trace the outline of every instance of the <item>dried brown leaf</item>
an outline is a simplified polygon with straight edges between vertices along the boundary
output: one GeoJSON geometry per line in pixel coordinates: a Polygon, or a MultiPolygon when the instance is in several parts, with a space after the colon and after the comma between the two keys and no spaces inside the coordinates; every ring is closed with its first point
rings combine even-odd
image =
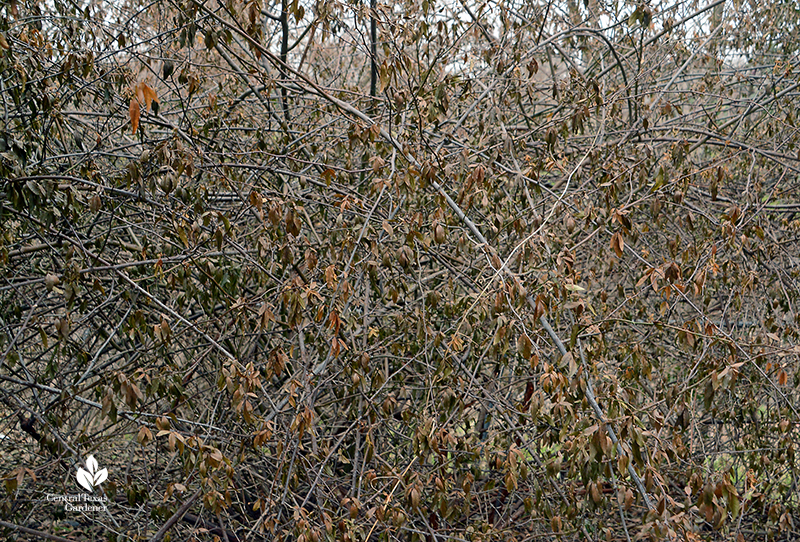
{"type": "Polygon", "coordinates": [[[132,133],[135,134],[138,128],[140,117],[140,109],[139,102],[136,97],[132,97],[130,103],[129,109],[129,113],[132,129],[132,133]]]}

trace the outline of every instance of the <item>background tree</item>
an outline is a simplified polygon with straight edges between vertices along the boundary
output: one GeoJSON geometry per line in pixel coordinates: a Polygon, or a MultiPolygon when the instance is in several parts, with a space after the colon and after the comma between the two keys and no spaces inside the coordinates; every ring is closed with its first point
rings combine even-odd
{"type": "Polygon", "coordinates": [[[148,3],[4,2],[0,22],[1,334],[0,442],[5,486],[0,527],[6,536],[127,539],[316,540],[517,540],[556,535],[570,539],[795,539],[798,534],[798,241],[795,15],[790,4],[546,2],[211,2],[162,0],[148,3]],[[82,516],[46,501],[45,494],[76,493],[75,472],[90,453],[107,471],[108,512],[82,516]]]}

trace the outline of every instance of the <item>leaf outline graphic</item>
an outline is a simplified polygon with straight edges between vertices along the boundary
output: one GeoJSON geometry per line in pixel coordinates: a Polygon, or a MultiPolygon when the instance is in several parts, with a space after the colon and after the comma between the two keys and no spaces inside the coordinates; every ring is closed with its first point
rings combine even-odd
{"type": "Polygon", "coordinates": [[[92,454],[86,458],[86,465],[89,470],[85,470],[81,467],[79,467],[76,478],[80,485],[91,492],[93,492],[93,487],[98,486],[106,480],[108,476],[108,470],[105,468],[99,470],[99,464],[92,454]]]}
{"type": "Polygon", "coordinates": [[[93,455],[89,455],[86,459],[86,465],[87,467],[89,472],[94,476],[94,475],[98,468],[98,463],[94,457],[93,455]]]}
{"type": "Polygon", "coordinates": [[[91,492],[93,491],[92,475],[87,471],[82,468],[79,468],[76,477],[79,484],[86,489],[91,492]]]}
{"type": "Polygon", "coordinates": [[[108,473],[106,467],[95,473],[94,483],[93,484],[94,486],[98,486],[106,480],[108,476],[108,473]]]}

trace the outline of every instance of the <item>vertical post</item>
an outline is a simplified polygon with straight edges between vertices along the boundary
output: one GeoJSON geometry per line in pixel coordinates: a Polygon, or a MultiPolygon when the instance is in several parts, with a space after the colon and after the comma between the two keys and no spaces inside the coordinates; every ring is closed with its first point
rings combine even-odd
{"type": "Polygon", "coordinates": [[[371,4],[370,17],[370,61],[371,67],[370,92],[370,96],[373,100],[373,107],[374,105],[374,100],[377,95],[377,34],[376,8],[377,0],[370,0],[371,4]]]}
{"type": "MultiPolygon", "coordinates": [[[[288,19],[288,0],[281,0],[281,6],[280,23],[282,32],[281,41],[280,59],[283,64],[287,66],[289,32],[288,19]]],[[[281,103],[287,126],[290,120],[287,98],[286,82],[281,87],[281,103]]],[[[288,77],[288,74],[284,72],[284,77],[288,77]]]]}

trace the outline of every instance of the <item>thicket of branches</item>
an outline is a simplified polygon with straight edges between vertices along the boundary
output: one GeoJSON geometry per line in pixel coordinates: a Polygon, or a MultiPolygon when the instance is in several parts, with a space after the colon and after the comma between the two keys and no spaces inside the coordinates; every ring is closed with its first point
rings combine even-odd
{"type": "Polygon", "coordinates": [[[788,540],[798,538],[799,241],[796,15],[792,3],[702,2],[419,2],[257,1],[3,2],[0,11],[0,414],[3,537],[22,540],[57,534],[71,539],[148,540],[519,540],[554,536],[577,540],[689,539],[788,540]],[[75,515],[45,497],[78,492],[74,474],[90,453],[107,469],[108,512],[75,515]]]}

